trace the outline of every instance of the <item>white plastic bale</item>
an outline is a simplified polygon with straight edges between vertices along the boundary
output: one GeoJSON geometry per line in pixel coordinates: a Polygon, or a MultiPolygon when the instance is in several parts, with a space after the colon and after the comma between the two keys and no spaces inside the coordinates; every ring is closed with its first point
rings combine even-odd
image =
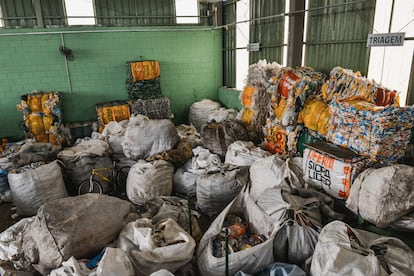
{"type": "Polygon", "coordinates": [[[382,236],[362,230],[353,229],[341,221],[334,221],[325,226],[322,230],[312,258],[311,269],[311,275],[317,276],[322,275],[350,275],[357,276],[374,275],[378,276],[393,275],[414,275],[414,252],[400,240],[396,238],[382,236]]]}
{"type": "Polygon", "coordinates": [[[225,163],[234,165],[239,166],[251,166],[256,160],[267,157],[271,155],[270,153],[260,148],[255,146],[252,141],[236,141],[229,146],[225,158],[225,163]]]}
{"type": "Polygon", "coordinates": [[[174,272],[192,259],[196,244],[193,238],[187,233],[172,219],[167,219],[158,223],[157,225],[152,224],[151,220],[143,218],[130,223],[123,229],[118,238],[117,247],[125,251],[128,255],[134,267],[136,275],[148,275],[163,268],[169,271],[174,272]],[[153,238],[155,234],[163,236],[163,240],[166,245],[158,247],[153,238]],[[160,233],[154,233],[154,228],[162,229],[160,233]]]}
{"type": "Polygon", "coordinates": [[[196,188],[197,206],[201,211],[209,216],[214,216],[221,212],[227,204],[231,202],[248,182],[249,177],[247,168],[240,168],[230,165],[225,165],[220,168],[209,169],[205,173],[198,176],[196,182],[196,188]]]}
{"type": "Polygon", "coordinates": [[[132,166],[128,174],[126,185],[126,192],[129,200],[136,204],[143,204],[147,200],[159,196],[169,196],[172,192],[174,172],[174,166],[168,162],[163,160],[158,160],[151,162],[147,162],[143,160],[139,160],[136,164],[132,166]]]}
{"type": "Polygon", "coordinates": [[[302,168],[297,161],[291,159],[283,160],[276,155],[273,155],[265,158],[259,159],[252,164],[250,168],[251,191],[250,192],[253,199],[258,199],[264,190],[268,188],[276,188],[276,187],[289,189],[297,187],[303,187],[304,184],[302,168]],[[286,183],[286,178],[290,183],[286,183]]]}
{"type": "Polygon", "coordinates": [[[221,122],[227,120],[233,120],[236,118],[237,112],[235,109],[227,109],[222,107],[217,110],[215,110],[211,113],[208,116],[208,122],[213,122],[211,121],[217,122],[221,122]]]}
{"type": "Polygon", "coordinates": [[[201,240],[196,254],[198,267],[201,275],[223,275],[226,266],[225,257],[218,258],[214,257],[212,250],[212,239],[222,231],[223,224],[228,214],[241,213],[249,224],[249,229],[252,233],[256,233],[265,235],[267,239],[265,242],[247,249],[229,255],[228,261],[229,275],[233,275],[239,271],[243,271],[247,273],[254,273],[264,266],[274,262],[273,253],[273,240],[274,236],[279,229],[279,223],[275,222],[258,207],[247,192],[241,192],[220,214],[213,222],[203,236],[201,240]]]}
{"type": "Polygon", "coordinates": [[[134,276],[135,274],[133,266],[126,252],[119,248],[115,248],[107,247],[104,254],[101,259],[96,270],[96,276],[118,275],[127,276],[134,276]]]}
{"type": "Polygon", "coordinates": [[[180,139],[177,133],[177,131],[172,121],[166,119],[158,120],[154,120],[142,119],[131,117],[125,133],[124,140],[122,143],[123,151],[127,158],[135,160],[143,159],[149,156],[173,149],[176,146],[180,139]]]}
{"type": "Polygon", "coordinates": [[[370,168],[361,173],[353,183],[348,200],[346,202],[346,206],[355,213],[360,215],[363,218],[379,227],[385,227],[397,220],[404,215],[410,213],[414,208],[414,190],[412,187],[414,179],[414,167],[400,164],[390,166],[377,169],[370,168]]]}
{"type": "Polygon", "coordinates": [[[28,216],[36,214],[37,211],[40,206],[49,201],[55,199],[63,198],[68,196],[65,186],[61,169],[57,161],[52,162],[41,166],[35,169],[27,169],[20,173],[8,173],[8,180],[14,204],[15,204],[17,209],[16,212],[20,215],[28,216]]]}

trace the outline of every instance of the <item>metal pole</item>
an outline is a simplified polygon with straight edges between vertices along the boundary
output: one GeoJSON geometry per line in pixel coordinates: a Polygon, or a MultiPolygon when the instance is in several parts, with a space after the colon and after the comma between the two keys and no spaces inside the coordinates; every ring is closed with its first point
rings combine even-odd
{"type": "MultiPolygon", "coordinates": [[[[72,88],[70,74],[68,64],[67,58],[64,54],[64,58],[66,70],[67,80],[70,94],[71,92],[72,94],[72,88]]],[[[65,45],[63,33],[60,33],[61,41],[63,47],[65,47],[65,45]]]]}

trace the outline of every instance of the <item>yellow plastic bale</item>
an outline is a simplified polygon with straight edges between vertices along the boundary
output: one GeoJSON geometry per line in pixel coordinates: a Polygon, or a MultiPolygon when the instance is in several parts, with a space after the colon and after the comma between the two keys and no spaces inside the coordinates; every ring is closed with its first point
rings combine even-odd
{"type": "Polygon", "coordinates": [[[27,103],[32,113],[33,112],[41,112],[42,110],[42,104],[41,95],[28,95],[28,98],[27,103]]]}
{"type": "Polygon", "coordinates": [[[241,97],[241,101],[243,106],[249,108],[252,106],[253,96],[256,90],[253,86],[245,86],[245,87],[242,93],[241,97]]]}
{"type": "Polygon", "coordinates": [[[43,119],[43,126],[45,131],[47,131],[52,127],[53,123],[53,116],[50,114],[44,114],[43,119]]]}
{"type": "Polygon", "coordinates": [[[29,128],[29,130],[32,134],[36,136],[37,135],[45,134],[45,131],[43,121],[43,116],[39,115],[41,114],[31,113],[33,114],[29,114],[26,120],[26,124],[29,128]]]}
{"type": "Polygon", "coordinates": [[[284,98],[280,98],[280,100],[278,104],[277,103],[273,109],[275,115],[277,119],[281,120],[282,117],[286,110],[286,99],[284,98]]]}
{"type": "Polygon", "coordinates": [[[326,136],[328,130],[329,118],[329,106],[324,103],[324,101],[312,98],[309,98],[305,103],[304,107],[299,114],[298,123],[303,123],[306,127],[319,133],[324,136],[326,136]]]}
{"type": "Polygon", "coordinates": [[[254,111],[253,110],[249,108],[245,108],[243,113],[242,116],[242,122],[247,125],[250,125],[254,114],[254,111]]]}
{"type": "Polygon", "coordinates": [[[143,61],[131,62],[130,65],[132,74],[134,81],[150,80],[158,78],[160,75],[160,71],[159,62],[154,60],[150,60],[152,61],[143,61]]]}
{"type": "Polygon", "coordinates": [[[35,135],[34,137],[36,141],[36,142],[47,143],[49,142],[49,135],[45,134],[41,134],[39,135],[35,135]]]}
{"type": "Polygon", "coordinates": [[[130,112],[128,103],[123,105],[111,106],[102,106],[97,108],[97,114],[99,119],[100,125],[100,129],[98,130],[102,131],[104,127],[104,125],[108,124],[111,121],[116,121],[118,122],[124,120],[128,120],[130,117],[130,112]]]}

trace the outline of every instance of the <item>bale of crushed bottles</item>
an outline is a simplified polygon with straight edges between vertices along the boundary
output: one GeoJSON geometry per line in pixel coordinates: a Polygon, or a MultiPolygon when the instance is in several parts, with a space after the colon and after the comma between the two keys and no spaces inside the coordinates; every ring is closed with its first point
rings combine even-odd
{"type": "Polygon", "coordinates": [[[144,115],[151,119],[171,119],[173,116],[170,106],[170,100],[167,96],[154,99],[138,99],[130,100],[129,103],[131,107],[131,112],[134,116],[139,114],[144,115]]]}
{"type": "Polygon", "coordinates": [[[131,115],[129,103],[125,101],[111,101],[113,102],[101,103],[97,104],[96,107],[97,114],[99,125],[99,131],[102,132],[106,124],[112,121],[118,122],[129,119],[131,115]]]}
{"type": "Polygon", "coordinates": [[[61,133],[62,121],[61,98],[60,94],[57,92],[48,92],[34,91],[32,92],[21,96],[21,104],[18,105],[18,110],[23,111],[24,127],[25,135],[29,138],[33,138],[38,142],[49,142],[53,144],[60,144],[63,140],[61,133]]]}
{"type": "Polygon", "coordinates": [[[155,60],[147,60],[143,61],[134,61],[128,62],[127,71],[127,91],[130,99],[153,99],[158,98],[162,96],[161,92],[160,83],[160,71],[159,62],[155,60]]]}
{"type": "Polygon", "coordinates": [[[368,79],[361,75],[360,71],[354,72],[349,69],[345,69],[338,66],[331,70],[329,78],[326,83],[323,84],[322,89],[322,95],[325,101],[329,103],[334,99],[342,101],[359,100],[367,101],[379,106],[391,106],[389,105],[399,106],[399,99],[398,94],[395,90],[391,90],[380,85],[373,80],[368,79]]]}
{"type": "Polygon", "coordinates": [[[327,136],[327,140],[343,147],[347,147],[359,154],[368,156],[372,159],[382,161],[386,163],[393,163],[403,159],[411,136],[411,129],[414,125],[414,106],[396,107],[383,107],[364,101],[354,101],[344,102],[332,101],[330,105],[330,118],[327,136]]]}

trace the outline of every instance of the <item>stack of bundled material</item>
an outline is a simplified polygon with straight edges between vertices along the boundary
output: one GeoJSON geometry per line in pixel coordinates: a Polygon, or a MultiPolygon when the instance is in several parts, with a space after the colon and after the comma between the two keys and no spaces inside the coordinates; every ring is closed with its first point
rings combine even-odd
{"type": "Polygon", "coordinates": [[[308,130],[315,131],[320,135],[324,137],[326,136],[328,130],[329,116],[330,118],[329,111],[329,107],[323,100],[316,97],[309,97],[305,102],[303,109],[299,112],[298,123],[300,124],[302,123],[308,130]]]}
{"type": "Polygon", "coordinates": [[[239,119],[241,119],[246,126],[252,139],[260,138],[262,132],[262,128],[265,124],[268,116],[270,100],[271,96],[266,91],[270,85],[268,80],[280,70],[280,65],[275,62],[267,64],[266,60],[259,60],[258,63],[250,65],[248,73],[246,86],[240,96],[243,107],[239,114],[239,119]]]}
{"type": "Polygon", "coordinates": [[[306,67],[298,67],[294,69],[287,67],[278,71],[271,79],[271,85],[268,90],[271,95],[271,109],[273,114],[266,120],[265,135],[265,144],[267,149],[274,153],[278,153],[284,156],[292,155],[296,154],[296,144],[298,132],[297,125],[298,114],[303,107],[307,97],[316,94],[320,89],[326,77],[323,73],[315,72],[312,68],[306,67]]]}
{"type": "Polygon", "coordinates": [[[349,100],[361,100],[370,102],[379,106],[385,106],[392,105],[399,106],[399,101],[397,92],[386,88],[378,84],[374,81],[361,76],[360,72],[354,72],[349,69],[344,69],[340,67],[336,67],[331,70],[329,80],[322,86],[322,94],[325,101],[330,102],[335,98],[340,101],[349,100]]]}
{"type": "Polygon", "coordinates": [[[148,60],[146,61],[134,61],[128,62],[127,90],[130,99],[153,99],[161,97],[160,78],[160,69],[158,61],[154,60],[148,60]]]}
{"type": "Polygon", "coordinates": [[[340,102],[332,101],[330,108],[330,119],[327,139],[333,143],[341,146],[350,148],[360,154],[368,156],[375,160],[380,160],[386,162],[395,162],[403,158],[410,139],[411,129],[414,124],[414,107],[410,106],[404,107],[380,107],[368,102],[360,101],[340,102]]]}
{"type": "Polygon", "coordinates": [[[124,101],[113,101],[113,102],[97,104],[96,106],[97,116],[98,116],[99,128],[100,132],[104,129],[105,125],[109,123],[110,121],[114,121],[118,122],[129,119],[131,115],[130,112],[130,107],[128,103],[124,101]]]}
{"type": "Polygon", "coordinates": [[[58,92],[40,92],[34,91],[33,93],[27,94],[21,96],[21,103],[18,107],[18,110],[23,110],[26,136],[29,138],[33,138],[39,142],[49,142],[55,144],[60,144],[62,141],[60,130],[62,122],[61,100],[58,92]]]}
{"type": "Polygon", "coordinates": [[[148,100],[141,99],[131,100],[129,103],[131,107],[131,113],[134,115],[138,115],[138,114],[147,116],[151,119],[168,119],[173,118],[174,115],[172,114],[170,106],[170,99],[167,97],[162,97],[155,99],[146,99],[148,100]]]}

